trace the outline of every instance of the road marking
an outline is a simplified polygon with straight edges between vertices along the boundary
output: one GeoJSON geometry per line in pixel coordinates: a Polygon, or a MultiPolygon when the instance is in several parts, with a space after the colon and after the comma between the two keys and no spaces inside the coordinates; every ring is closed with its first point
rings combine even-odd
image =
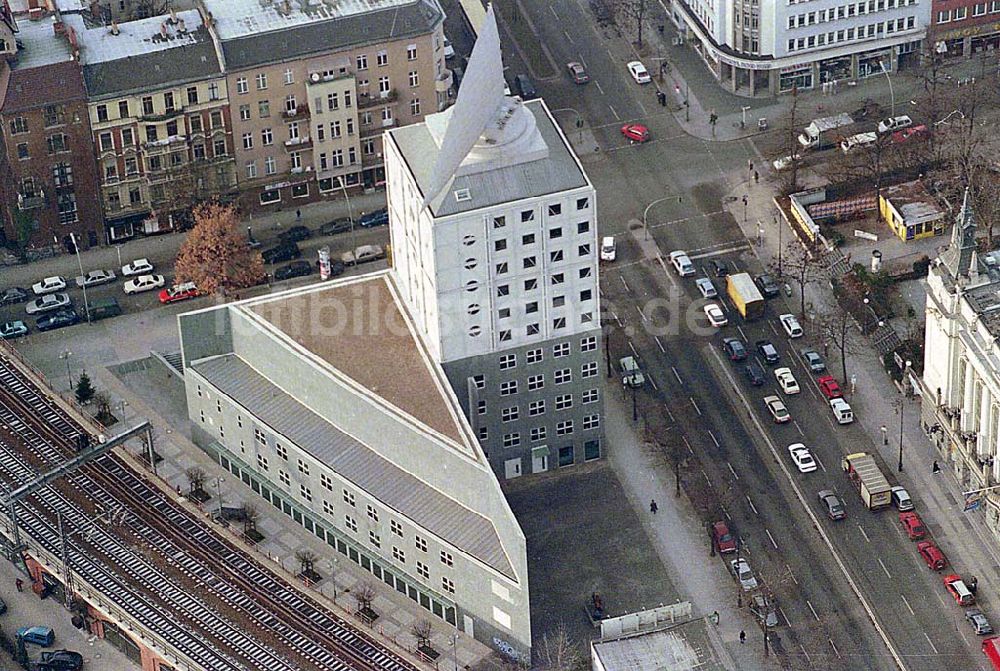
{"type": "Polygon", "coordinates": [[[669,408],[669,406],[663,406],[666,411],[672,423],[676,423],[676,421],[669,408]]]}
{"type": "Polygon", "coordinates": [[[860,524],[856,524],[859,530],[864,537],[866,541],[870,543],[870,539],[863,528],[860,524]]]}
{"type": "Polygon", "coordinates": [[[720,447],[721,446],[718,440],[715,436],[713,432],[709,429],[708,432],[716,447],[720,447]]]}
{"type": "Polygon", "coordinates": [[[717,303],[725,312],[729,312],[730,310],[725,301],[721,301],[717,303]]]}
{"type": "Polygon", "coordinates": [[[636,304],[636,309],[639,313],[641,317],[643,322],[647,322],[648,321],[643,312],[641,308],[637,305],[636,304]]]}
{"type": "Polygon", "coordinates": [[[619,274],[619,278],[626,290],[627,292],[628,290],[631,294],[631,290],[624,278],[624,276],[620,275],[619,274]]]}
{"type": "Polygon", "coordinates": [[[887,577],[891,579],[892,577],[890,573],[882,561],[881,558],[877,558],[877,560],[883,570],[887,576],[887,577]]]}
{"type": "Polygon", "coordinates": [[[906,595],[900,594],[900,596],[907,608],[911,614],[911,615],[915,615],[915,613],[905,596],[906,595]]]}
{"type": "Polygon", "coordinates": [[[939,654],[938,650],[931,640],[926,632],[923,632],[924,635],[935,655],[939,654]]]}
{"type": "Polygon", "coordinates": [[[671,369],[677,380],[679,384],[683,384],[683,381],[680,376],[676,368],[677,367],[671,366],[671,369]]]}
{"type": "Polygon", "coordinates": [[[604,95],[604,92],[598,81],[594,80],[593,81],[594,85],[595,85],[601,94],[604,95]]]}
{"type": "MultiPolygon", "coordinates": [[[[703,253],[693,255],[689,254],[689,258],[692,260],[696,260],[724,255],[736,252],[747,250],[749,246],[747,243],[743,243],[743,244],[703,253]]],[[[707,271],[705,274],[708,275],[707,271]]]]}
{"type": "Polygon", "coordinates": [[[813,616],[816,621],[820,621],[820,618],[819,618],[817,613],[810,601],[807,599],[806,601],[807,605],[812,613],[813,616]]]}
{"type": "Polygon", "coordinates": [[[639,356],[631,340],[629,340],[628,343],[630,349],[634,357],[638,359],[640,357],[639,356]]]}
{"type": "Polygon", "coordinates": [[[682,439],[686,446],[690,454],[694,455],[693,449],[692,448],[686,436],[682,436],[682,439]]]}
{"type": "Polygon", "coordinates": [[[829,643],[837,657],[841,659],[841,656],[832,638],[829,638],[829,643]]]}
{"type": "Polygon", "coordinates": [[[830,425],[835,429],[836,429],[836,425],[833,421],[828,415],[826,418],[830,425]]]}
{"type": "Polygon", "coordinates": [[[636,100],[636,102],[640,109],[643,117],[647,117],[648,116],[648,112],[647,111],[640,100],[636,100]]]}
{"type": "Polygon", "coordinates": [[[750,495],[746,495],[746,499],[747,501],[754,513],[759,515],[759,512],[758,512],[749,496],[750,495]]]}
{"type": "Polygon", "coordinates": [[[806,658],[810,666],[812,666],[811,658],[806,650],[803,645],[800,644],[800,648],[804,657],[806,658]]]}
{"type": "MultiPolygon", "coordinates": [[[[699,254],[713,250],[717,250],[728,246],[733,251],[744,248],[748,248],[749,245],[745,238],[742,239],[725,241],[688,250],[689,258],[695,258],[692,254],[699,254]]],[[[718,214],[721,212],[714,212],[713,214],[718,214]]]]}
{"type": "Polygon", "coordinates": [[[738,475],[733,468],[732,464],[728,462],[727,461],[727,465],[733,476],[736,480],[740,480],[738,475]]]}
{"type": "Polygon", "coordinates": [[[660,340],[659,337],[654,335],[654,339],[656,342],[661,351],[661,353],[665,353],[665,349],[660,340]]]}
{"type": "Polygon", "coordinates": [[[553,5],[549,5],[551,13],[552,13],[558,21],[559,17],[555,10],[553,5]]]}
{"type": "Polygon", "coordinates": [[[653,386],[654,390],[659,391],[659,389],[655,382],[655,379],[651,376],[650,375],[649,380],[651,385],[653,386]]]}
{"type": "Polygon", "coordinates": [[[575,44],[570,35],[568,32],[564,31],[564,36],[566,37],[567,41],[571,43],[571,44],[575,44]]]}
{"type": "Polygon", "coordinates": [[[702,416],[702,413],[698,405],[693,397],[689,397],[691,402],[699,416],[702,416]]]}
{"type": "Polygon", "coordinates": [[[703,468],[701,471],[703,475],[707,482],[711,485],[711,481],[709,478],[709,477],[703,468]]]}
{"type": "Polygon", "coordinates": [[[765,528],[765,532],[767,535],[773,546],[775,550],[779,549],[777,544],[773,538],[769,530],[765,528]]]}
{"type": "Polygon", "coordinates": [[[786,562],[786,566],[788,573],[792,579],[794,583],[794,584],[799,585],[799,584],[793,572],[791,567],[786,562]]]}
{"type": "Polygon", "coordinates": [[[814,454],[813,453],[813,458],[824,472],[828,471],[827,470],[825,466],[821,460],[820,461],[819,457],[814,454]]]}
{"type": "Polygon", "coordinates": [[[621,118],[614,108],[613,106],[609,105],[609,108],[612,114],[618,122],[622,119],[621,118]]]}
{"type": "Polygon", "coordinates": [[[801,428],[797,421],[798,420],[793,420],[793,423],[797,429],[800,435],[804,437],[804,433],[801,428]]]}
{"type": "Polygon", "coordinates": [[[741,272],[741,269],[739,265],[738,261],[734,260],[731,262],[733,266],[737,273],[741,272]]]}
{"type": "Polygon", "coordinates": [[[768,322],[768,324],[772,330],[775,334],[776,335],[780,335],[776,327],[773,322],[768,322]]]}
{"type": "Polygon", "coordinates": [[[624,325],[621,320],[618,316],[614,311],[612,311],[612,315],[619,327],[623,327],[624,325]]]}
{"type": "Polygon", "coordinates": [[[786,623],[790,626],[791,626],[791,624],[790,620],[787,616],[787,615],[780,606],[777,609],[780,614],[782,619],[784,619],[786,623]]]}
{"type": "Polygon", "coordinates": [[[745,333],[742,328],[742,326],[738,326],[737,329],[741,336],[744,342],[749,342],[749,341],[745,333]]]}
{"type": "Polygon", "coordinates": [[[940,593],[935,592],[936,595],[939,600],[942,604],[943,606],[948,607],[948,604],[940,593]]]}

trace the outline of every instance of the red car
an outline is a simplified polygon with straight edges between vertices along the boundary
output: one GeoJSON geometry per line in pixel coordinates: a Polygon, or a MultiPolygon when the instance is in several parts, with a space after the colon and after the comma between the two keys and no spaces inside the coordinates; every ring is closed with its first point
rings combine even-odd
{"type": "Polygon", "coordinates": [[[910,540],[922,540],[926,535],[926,529],[923,524],[921,519],[917,513],[913,512],[901,512],[898,516],[900,521],[910,540]]]}
{"type": "Polygon", "coordinates": [[[201,294],[197,287],[193,282],[186,282],[160,291],[159,296],[160,303],[166,304],[194,298],[201,294]]]}
{"type": "Polygon", "coordinates": [[[621,133],[632,142],[642,143],[648,141],[650,136],[648,128],[641,124],[630,123],[622,126],[621,133]]]}
{"type": "Polygon", "coordinates": [[[713,524],[712,531],[713,542],[715,545],[719,554],[724,554],[731,553],[736,551],[736,542],[729,530],[727,524],[723,521],[718,521],[713,524]]]}
{"type": "Polygon", "coordinates": [[[923,541],[917,543],[916,547],[918,552],[931,570],[941,570],[948,564],[947,559],[941,550],[931,541],[923,541]]]}
{"type": "Polygon", "coordinates": [[[820,390],[826,398],[831,399],[838,398],[842,398],[843,394],[836,379],[831,376],[823,376],[816,379],[820,390]]]}
{"type": "Polygon", "coordinates": [[[892,140],[895,143],[904,143],[912,137],[925,135],[928,130],[926,125],[921,124],[902,129],[893,133],[892,140]]]}
{"type": "Polygon", "coordinates": [[[951,574],[943,577],[943,583],[949,593],[956,601],[961,606],[966,606],[974,604],[976,600],[974,595],[959,575],[951,574]]]}

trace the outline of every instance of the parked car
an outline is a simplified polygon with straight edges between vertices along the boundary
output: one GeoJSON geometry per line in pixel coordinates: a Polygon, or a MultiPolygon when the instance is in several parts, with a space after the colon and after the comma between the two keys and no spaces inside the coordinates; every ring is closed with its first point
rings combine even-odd
{"type": "Polygon", "coordinates": [[[826,366],[824,360],[817,352],[810,348],[805,348],[799,351],[806,365],[812,373],[821,373],[826,370],[826,366]]]}
{"type": "Polygon", "coordinates": [[[828,375],[817,378],[817,384],[823,396],[829,399],[842,398],[843,394],[836,379],[833,377],[828,375]]]}
{"type": "Polygon", "coordinates": [[[722,348],[730,360],[735,362],[745,360],[748,355],[745,345],[739,338],[731,337],[723,338],[722,348]]]}
{"type": "Polygon", "coordinates": [[[361,245],[354,250],[343,253],[341,257],[341,261],[345,266],[349,266],[374,261],[385,257],[385,252],[379,245],[361,245]]]}
{"type": "Polygon", "coordinates": [[[884,133],[899,130],[911,126],[913,122],[909,116],[905,115],[900,115],[902,116],[891,117],[880,120],[878,127],[878,133],[884,133]]]}
{"type": "Polygon", "coordinates": [[[613,262],[616,258],[616,244],[614,236],[606,236],[602,238],[600,253],[600,260],[603,261],[613,262]]]}
{"type": "Polygon", "coordinates": [[[774,370],[774,375],[780,387],[785,394],[790,395],[800,394],[800,388],[790,368],[786,367],[782,367],[774,370]]]}
{"type": "Polygon", "coordinates": [[[9,340],[24,336],[28,334],[28,328],[23,321],[17,320],[0,323],[0,339],[5,340],[9,340]]]}
{"type": "Polygon", "coordinates": [[[109,298],[97,299],[89,302],[89,315],[90,321],[97,321],[108,318],[119,316],[123,313],[118,301],[113,297],[107,297],[109,298]]]}
{"type": "Polygon", "coordinates": [[[758,583],[746,558],[741,557],[730,561],[730,565],[732,572],[744,591],[752,591],[758,587],[758,583]]]}
{"type": "Polygon", "coordinates": [[[121,273],[123,277],[128,277],[152,273],[154,266],[146,258],[142,258],[133,261],[121,267],[121,273]]]}
{"type": "Polygon", "coordinates": [[[312,236],[312,231],[307,227],[303,225],[295,225],[279,234],[278,239],[283,242],[296,242],[308,239],[312,236]]]}
{"type": "Polygon", "coordinates": [[[83,657],[80,653],[69,650],[59,650],[50,652],[42,652],[39,660],[34,667],[37,671],[81,671],[83,664],[83,657]]]}
{"type": "Polygon", "coordinates": [[[30,297],[30,293],[22,287],[9,287],[0,294],[0,305],[10,305],[25,302],[30,297]]]}
{"type": "Polygon", "coordinates": [[[123,283],[123,292],[128,295],[150,291],[164,287],[165,283],[165,278],[161,275],[141,275],[123,283]]]}
{"type": "Polygon", "coordinates": [[[917,543],[916,547],[918,552],[929,568],[933,570],[941,570],[946,567],[948,562],[946,557],[933,541],[923,541],[917,543]]]}
{"type": "Polygon", "coordinates": [[[754,282],[765,299],[769,299],[777,297],[780,293],[780,289],[779,286],[772,276],[768,274],[762,274],[754,277],[754,282]]]}
{"type": "Polygon", "coordinates": [[[775,423],[786,423],[791,421],[791,416],[782,400],[777,396],[766,396],[763,400],[775,423]]]}
{"type": "Polygon", "coordinates": [[[569,62],[566,67],[572,79],[575,84],[583,84],[588,83],[590,79],[588,74],[584,65],[578,62],[569,62]]]}
{"type": "Polygon", "coordinates": [[[320,234],[326,236],[350,231],[354,221],[349,217],[341,217],[325,224],[320,229],[320,234]]]}
{"type": "Polygon", "coordinates": [[[623,358],[619,362],[620,368],[622,372],[622,381],[623,385],[633,388],[639,388],[644,385],[645,379],[640,367],[633,356],[628,356],[623,358]]]}
{"type": "Polygon", "coordinates": [[[891,488],[891,499],[898,511],[903,512],[913,510],[914,505],[910,496],[905,488],[901,486],[895,486],[891,488]]]}
{"type": "Polygon", "coordinates": [[[116,274],[110,270],[99,269],[90,271],[75,278],[75,283],[78,288],[88,288],[105,284],[116,280],[116,274]]]}
{"type": "Polygon", "coordinates": [[[313,265],[306,261],[302,260],[298,260],[276,269],[274,273],[274,281],[281,281],[297,277],[307,276],[313,273],[313,265]]]}
{"type": "Polygon", "coordinates": [[[711,279],[704,277],[695,279],[696,286],[702,297],[707,299],[716,298],[718,295],[717,291],[711,279]]]}
{"type": "Polygon", "coordinates": [[[194,298],[200,295],[201,293],[194,282],[185,282],[162,290],[159,294],[159,301],[163,304],[168,304],[194,298]]]}
{"type": "Polygon", "coordinates": [[[907,534],[910,540],[922,540],[926,535],[926,529],[917,513],[912,511],[908,512],[900,512],[898,515],[899,520],[907,534]]]}
{"type": "Polygon", "coordinates": [[[928,131],[928,126],[921,124],[899,130],[893,133],[892,138],[892,143],[903,143],[914,137],[925,136],[928,131]]]}
{"type": "Polygon", "coordinates": [[[803,331],[796,317],[790,313],[779,315],[779,320],[783,328],[790,339],[795,339],[803,336],[803,331]]]}
{"type": "Polygon", "coordinates": [[[838,424],[849,424],[854,421],[852,407],[841,397],[829,399],[829,404],[832,411],[838,424]]]}
{"type": "Polygon", "coordinates": [[[69,296],[64,293],[55,293],[42,296],[26,304],[25,310],[28,315],[40,314],[71,306],[72,302],[69,296]]]}
{"type": "Polygon", "coordinates": [[[970,623],[977,635],[985,635],[992,634],[994,631],[987,617],[978,609],[971,609],[966,611],[965,616],[966,620],[970,623]]]}
{"type": "Polygon", "coordinates": [[[22,627],[17,630],[17,637],[21,639],[25,642],[43,647],[49,647],[54,643],[55,637],[54,631],[50,627],[44,626],[33,626],[31,627],[22,627]]]}
{"type": "Polygon", "coordinates": [[[750,606],[750,610],[759,620],[763,622],[767,628],[773,628],[778,626],[778,617],[773,598],[767,595],[758,593],[754,595],[750,606]]]}
{"type": "Polygon", "coordinates": [[[627,62],[627,68],[629,73],[638,84],[647,84],[651,82],[651,78],[645,66],[639,61],[627,62]]]}
{"type": "Polygon", "coordinates": [[[842,503],[832,490],[823,490],[818,492],[818,497],[821,504],[823,504],[830,519],[836,521],[846,519],[846,512],[842,503]]]}
{"type": "Polygon", "coordinates": [[[728,320],[719,305],[713,303],[709,303],[702,308],[712,327],[720,327],[728,325],[728,320]]]}
{"type": "Polygon", "coordinates": [[[299,258],[301,257],[301,251],[295,243],[291,242],[287,242],[268,249],[261,253],[264,264],[272,264],[299,258]]]}
{"type": "Polygon", "coordinates": [[[764,371],[755,360],[750,360],[744,369],[745,374],[752,386],[762,386],[765,381],[764,371]]]}
{"type": "Polygon", "coordinates": [[[669,252],[669,258],[677,273],[683,277],[695,274],[695,268],[686,252],[682,250],[677,250],[669,252]]]}
{"type": "Polygon", "coordinates": [[[67,284],[64,278],[60,276],[51,276],[43,279],[32,285],[32,291],[36,296],[40,296],[52,293],[66,289],[67,284]]]}
{"type": "Polygon", "coordinates": [[[943,582],[946,589],[959,605],[965,606],[974,604],[976,600],[975,596],[958,574],[950,574],[943,577],[943,582]]]}
{"type": "Polygon", "coordinates": [[[362,215],[357,221],[357,225],[362,228],[369,228],[388,225],[389,221],[389,216],[387,208],[380,208],[362,215]]]}
{"type": "Polygon", "coordinates": [[[514,89],[523,100],[530,100],[538,97],[537,91],[532,81],[528,75],[524,74],[519,74],[515,76],[514,83],[514,89]]]}
{"type": "Polygon", "coordinates": [[[797,161],[801,161],[801,155],[797,153],[792,155],[788,155],[775,159],[772,163],[773,170],[780,172],[786,170],[792,166],[793,162],[797,161]]]}
{"type": "Polygon", "coordinates": [[[717,259],[713,259],[711,263],[716,277],[724,277],[729,275],[729,266],[725,261],[717,259]]]}
{"type": "Polygon", "coordinates": [[[43,332],[74,325],[81,321],[80,316],[72,309],[62,309],[52,313],[42,316],[36,320],[36,327],[38,331],[43,332]]]}
{"type": "Polygon", "coordinates": [[[780,359],[779,353],[772,343],[768,340],[765,339],[756,341],[756,348],[758,352],[763,358],[768,365],[776,365],[780,359]]]}
{"type": "Polygon", "coordinates": [[[816,471],[818,466],[809,449],[803,443],[796,443],[788,446],[788,451],[793,462],[796,466],[800,473],[807,473],[816,471]]]}
{"type": "Polygon", "coordinates": [[[636,123],[626,123],[621,128],[621,132],[624,137],[632,142],[641,143],[648,141],[650,137],[649,129],[645,125],[636,123]]]}
{"type": "Polygon", "coordinates": [[[717,521],[712,526],[712,537],[717,551],[720,555],[731,553],[736,551],[736,541],[729,529],[725,521],[717,521]]]}

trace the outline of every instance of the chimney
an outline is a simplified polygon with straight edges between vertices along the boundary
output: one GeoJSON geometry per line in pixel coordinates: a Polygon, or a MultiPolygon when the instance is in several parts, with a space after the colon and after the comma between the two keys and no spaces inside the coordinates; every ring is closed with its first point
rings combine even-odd
{"type": "Polygon", "coordinates": [[[165,39],[168,35],[168,31],[167,24],[165,21],[161,23],[160,30],[160,35],[165,39]]]}
{"type": "Polygon", "coordinates": [[[60,20],[53,23],[53,30],[55,36],[59,36],[64,35],[66,31],[66,27],[64,23],[60,20]]]}
{"type": "Polygon", "coordinates": [[[177,20],[178,24],[178,32],[183,33],[187,32],[186,31],[185,22],[183,18],[180,18],[177,20]]]}
{"type": "Polygon", "coordinates": [[[119,29],[117,21],[113,21],[111,27],[111,34],[116,36],[120,34],[120,29],[119,29]]]}
{"type": "Polygon", "coordinates": [[[290,0],[284,0],[283,5],[284,13],[287,15],[291,13],[292,9],[290,0]]]}
{"type": "Polygon", "coordinates": [[[176,24],[178,19],[177,18],[176,12],[175,8],[171,7],[170,12],[170,23],[172,24],[176,24]]]}

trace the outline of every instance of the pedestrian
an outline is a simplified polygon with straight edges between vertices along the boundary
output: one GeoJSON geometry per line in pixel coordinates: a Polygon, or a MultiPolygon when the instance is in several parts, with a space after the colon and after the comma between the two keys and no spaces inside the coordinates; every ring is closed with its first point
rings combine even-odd
{"type": "Polygon", "coordinates": [[[651,499],[650,506],[650,512],[655,515],[656,514],[658,510],[658,506],[655,500],[656,499],[651,499]]]}
{"type": "Polygon", "coordinates": [[[746,639],[746,632],[742,629],[739,634],[740,642],[742,644],[744,644],[746,639]]]}
{"type": "Polygon", "coordinates": [[[972,576],[968,581],[967,585],[970,592],[974,595],[976,594],[978,586],[978,580],[976,576],[972,576]]]}
{"type": "Polygon", "coordinates": [[[940,473],[940,467],[936,459],[933,461],[932,470],[932,474],[936,474],[940,473]]]}
{"type": "Polygon", "coordinates": [[[301,220],[301,211],[302,210],[298,209],[296,211],[296,219],[299,223],[301,220]]]}
{"type": "Polygon", "coordinates": [[[714,610],[712,616],[715,624],[718,625],[720,621],[720,617],[718,611],[716,610],[715,612],[714,610]]]}
{"type": "Polygon", "coordinates": [[[17,591],[19,592],[23,592],[23,581],[21,578],[17,578],[15,582],[17,591]]]}
{"type": "Polygon", "coordinates": [[[759,183],[759,172],[755,170],[754,170],[753,174],[753,178],[755,183],[759,183]]]}

